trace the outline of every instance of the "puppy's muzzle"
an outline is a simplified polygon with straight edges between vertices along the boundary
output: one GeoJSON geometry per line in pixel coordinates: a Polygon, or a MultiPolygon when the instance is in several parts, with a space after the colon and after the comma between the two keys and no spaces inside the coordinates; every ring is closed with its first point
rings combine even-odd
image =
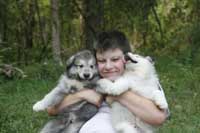
{"type": "Polygon", "coordinates": [[[139,63],[137,61],[132,59],[128,54],[125,54],[125,60],[127,61],[131,61],[133,63],[139,63]]]}
{"type": "Polygon", "coordinates": [[[93,76],[89,73],[84,73],[83,76],[84,79],[87,80],[91,79],[92,77],[93,76]]]}

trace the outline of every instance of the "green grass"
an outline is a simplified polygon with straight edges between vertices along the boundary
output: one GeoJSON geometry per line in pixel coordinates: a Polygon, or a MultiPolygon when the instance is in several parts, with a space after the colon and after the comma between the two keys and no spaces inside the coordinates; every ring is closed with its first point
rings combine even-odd
{"type": "MultiPolygon", "coordinates": [[[[43,124],[47,121],[48,117],[46,113],[44,112],[37,113],[32,111],[32,106],[35,102],[43,97],[50,89],[54,87],[59,76],[64,69],[57,66],[51,64],[46,66],[36,64],[26,68],[25,71],[28,77],[24,79],[6,79],[1,76],[0,79],[0,133],[35,133],[39,131],[43,124]]],[[[200,99],[199,101],[200,93],[200,65],[183,64],[175,59],[166,56],[162,56],[157,59],[156,64],[157,71],[158,71],[161,83],[165,91],[166,95],[170,108],[171,113],[171,117],[163,126],[159,128],[159,133],[196,133],[200,131],[200,99]]]]}
{"type": "Polygon", "coordinates": [[[1,94],[0,101],[0,108],[1,106],[0,115],[1,113],[0,122],[0,132],[3,133],[33,133],[37,132],[39,126],[40,127],[43,123],[44,118],[45,120],[46,114],[38,113],[34,113],[32,110],[32,106],[35,101],[40,98],[40,94],[44,94],[45,93],[44,89],[46,89],[48,85],[48,83],[44,81],[34,80],[20,80],[18,81],[8,82],[1,85],[0,96],[1,94]]]}
{"type": "Polygon", "coordinates": [[[200,131],[200,112],[199,114],[200,108],[200,99],[199,101],[200,93],[200,66],[196,65],[184,64],[179,63],[178,61],[173,59],[169,59],[168,57],[164,57],[163,59],[162,57],[158,60],[157,64],[158,63],[157,67],[159,72],[161,82],[165,90],[166,95],[170,108],[171,114],[171,118],[160,128],[159,133],[196,133],[200,131]]]}
{"type": "Polygon", "coordinates": [[[37,101],[43,97],[48,91],[54,87],[59,77],[59,76],[64,69],[57,66],[51,64],[47,66],[35,64],[34,66],[29,67],[25,69],[28,76],[27,78],[21,79],[5,79],[4,77],[0,77],[0,129],[0,133],[35,133],[39,131],[39,130],[42,126],[47,120],[47,113],[43,112],[37,113],[32,111],[32,105],[37,101]]]}

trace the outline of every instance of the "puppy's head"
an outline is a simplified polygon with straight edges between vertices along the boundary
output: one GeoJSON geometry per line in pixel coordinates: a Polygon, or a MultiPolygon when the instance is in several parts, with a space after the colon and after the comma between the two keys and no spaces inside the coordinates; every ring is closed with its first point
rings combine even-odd
{"type": "Polygon", "coordinates": [[[151,73],[149,72],[154,72],[154,62],[151,57],[147,56],[148,57],[144,57],[142,56],[137,54],[127,53],[127,56],[126,54],[125,58],[127,61],[126,65],[126,69],[140,73],[144,75],[151,73]]]}
{"type": "Polygon", "coordinates": [[[67,74],[69,77],[81,80],[90,80],[94,78],[97,74],[96,60],[95,59],[94,55],[88,50],[84,50],[80,52],[79,52],[72,56],[67,60],[67,66],[66,68],[67,74]]]}

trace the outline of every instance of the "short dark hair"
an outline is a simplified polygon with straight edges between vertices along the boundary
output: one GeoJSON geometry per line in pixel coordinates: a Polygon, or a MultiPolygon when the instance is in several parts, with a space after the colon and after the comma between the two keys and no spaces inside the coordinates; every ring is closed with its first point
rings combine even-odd
{"type": "Polygon", "coordinates": [[[124,53],[131,52],[131,48],[129,42],[126,37],[125,34],[119,31],[113,30],[114,31],[101,32],[97,37],[97,39],[94,45],[94,50],[95,54],[97,52],[103,52],[107,50],[112,49],[119,48],[124,53]]]}

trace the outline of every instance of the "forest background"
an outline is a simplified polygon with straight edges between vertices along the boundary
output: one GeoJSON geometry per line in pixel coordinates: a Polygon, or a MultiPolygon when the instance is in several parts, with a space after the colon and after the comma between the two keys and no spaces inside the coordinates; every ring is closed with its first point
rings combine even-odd
{"type": "Polygon", "coordinates": [[[91,49],[96,36],[100,31],[117,29],[124,32],[127,36],[132,46],[134,52],[154,57],[157,70],[159,75],[160,81],[165,91],[169,104],[171,112],[171,118],[157,131],[163,133],[195,133],[200,131],[200,102],[198,98],[200,94],[200,0],[190,0],[188,1],[180,0],[100,0],[7,0],[0,0],[0,133],[34,133],[39,131],[43,124],[47,121],[48,117],[45,112],[37,113],[32,111],[32,105],[54,87],[61,73],[63,73],[66,60],[72,54],[84,48],[91,49]]]}

